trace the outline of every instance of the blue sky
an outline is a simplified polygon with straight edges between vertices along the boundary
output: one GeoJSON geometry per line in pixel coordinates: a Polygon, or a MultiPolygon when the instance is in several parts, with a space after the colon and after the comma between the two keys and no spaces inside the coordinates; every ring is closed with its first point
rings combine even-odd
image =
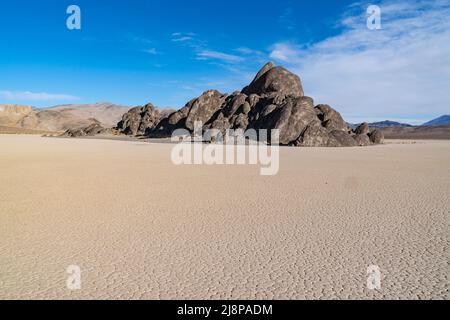
{"type": "Polygon", "coordinates": [[[392,119],[418,123],[450,111],[450,88],[449,0],[422,1],[408,0],[360,2],[319,0],[311,1],[184,1],[116,0],[28,1],[2,1],[0,13],[0,103],[28,104],[40,107],[66,103],[89,103],[104,101],[133,106],[151,102],[161,107],[181,107],[190,99],[211,88],[226,92],[242,89],[266,61],[271,60],[296,72],[301,76],[306,92],[319,103],[328,103],[341,111],[348,121],[392,119]],[[366,25],[367,15],[366,10],[369,4],[378,4],[382,10],[382,30],[369,30],[366,25]],[[66,9],[71,3],[81,7],[81,30],[67,30],[66,25],[66,9]]]}

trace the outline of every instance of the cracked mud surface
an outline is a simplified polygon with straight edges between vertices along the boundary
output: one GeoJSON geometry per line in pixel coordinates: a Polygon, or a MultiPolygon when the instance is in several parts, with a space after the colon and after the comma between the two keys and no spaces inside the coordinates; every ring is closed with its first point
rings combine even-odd
{"type": "Polygon", "coordinates": [[[130,299],[339,299],[357,298],[362,299],[404,298],[411,299],[450,299],[450,142],[446,141],[347,149],[281,149],[280,172],[276,177],[261,177],[257,166],[173,166],[170,160],[171,145],[115,141],[52,139],[18,136],[0,136],[0,299],[105,299],[109,298],[130,299]],[[82,290],[71,291],[66,288],[66,267],[78,264],[82,272],[82,290]],[[374,292],[366,288],[368,265],[378,265],[382,274],[382,289],[374,292]]]}

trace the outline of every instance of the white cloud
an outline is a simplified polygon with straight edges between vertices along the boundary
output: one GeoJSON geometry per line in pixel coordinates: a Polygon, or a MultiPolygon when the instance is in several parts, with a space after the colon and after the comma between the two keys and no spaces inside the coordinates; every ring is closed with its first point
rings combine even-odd
{"type": "Polygon", "coordinates": [[[317,103],[329,103],[344,114],[348,120],[364,117],[368,120],[391,118],[406,119],[417,116],[426,119],[431,115],[448,114],[450,107],[450,41],[450,0],[407,0],[388,0],[380,2],[382,23],[382,30],[369,30],[366,25],[366,10],[370,3],[358,3],[350,7],[340,24],[345,30],[338,35],[308,46],[290,42],[280,42],[272,45],[270,58],[283,63],[301,76],[307,94],[315,98],[317,103]]]}
{"type": "Polygon", "coordinates": [[[0,97],[3,99],[13,101],[20,101],[24,100],[31,101],[48,101],[59,100],[66,101],[79,100],[80,98],[75,96],[64,94],[52,94],[43,92],[39,93],[36,93],[28,91],[0,91],[0,97]]]}
{"type": "Polygon", "coordinates": [[[246,47],[238,47],[240,48],[236,48],[235,51],[241,54],[245,55],[260,56],[264,55],[264,53],[260,51],[251,49],[246,47]]]}
{"type": "Polygon", "coordinates": [[[183,36],[181,37],[173,38],[172,41],[175,42],[183,42],[188,41],[193,39],[192,37],[188,36],[183,36]]]}
{"type": "Polygon", "coordinates": [[[159,53],[156,48],[148,48],[150,49],[145,49],[142,51],[151,55],[155,55],[159,54],[159,53]]]}
{"type": "Polygon", "coordinates": [[[240,62],[244,59],[243,58],[239,56],[228,54],[216,51],[208,50],[204,50],[197,53],[197,59],[199,60],[203,60],[214,59],[219,60],[230,63],[235,63],[240,62]]]}
{"type": "Polygon", "coordinates": [[[185,42],[189,42],[196,39],[193,38],[197,35],[195,33],[191,32],[184,33],[180,32],[176,32],[171,34],[171,41],[175,42],[179,42],[181,43],[185,42]]]}
{"type": "Polygon", "coordinates": [[[302,51],[301,53],[301,51],[296,44],[288,43],[276,43],[276,44],[272,46],[270,56],[270,58],[278,61],[290,63],[294,63],[301,62],[302,51]]]}
{"type": "Polygon", "coordinates": [[[192,36],[190,37],[196,36],[196,33],[192,32],[182,33],[184,32],[175,32],[171,34],[173,38],[174,37],[178,37],[183,35],[192,36]]]}

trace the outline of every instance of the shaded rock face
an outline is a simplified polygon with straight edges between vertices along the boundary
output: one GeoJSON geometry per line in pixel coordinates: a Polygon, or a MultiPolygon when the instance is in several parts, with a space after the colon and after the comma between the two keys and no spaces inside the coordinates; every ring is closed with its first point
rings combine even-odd
{"type": "Polygon", "coordinates": [[[371,145],[371,141],[368,135],[366,134],[358,134],[354,136],[354,138],[358,146],[367,146],[371,145]]]}
{"type": "Polygon", "coordinates": [[[330,135],[327,129],[322,126],[320,122],[315,122],[309,125],[308,125],[299,138],[294,144],[295,146],[308,147],[316,147],[320,146],[325,147],[331,146],[334,140],[330,135]]]}
{"type": "Polygon", "coordinates": [[[323,127],[330,131],[334,131],[335,130],[348,132],[350,130],[347,124],[339,113],[328,105],[322,105],[324,104],[316,106],[316,112],[319,119],[321,120],[323,127]]]}
{"type": "Polygon", "coordinates": [[[143,107],[136,107],[131,109],[123,115],[122,119],[117,125],[117,130],[127,135],[141,135],[145,134],[148,129],[152,129],[159,123],[161,115],[159,110],[155,108],[152,104],[148,104],[143,107]]]}
{"type": "Polygon", "coordinates": [[[373,144],[382,144],[384,141],[384,135],[382,131],[380,130],[374,130],[369,134],[370,140],[373,144]]]}
{"type": "Polygon", "coordinates": [[[320,123],[314,110],[313,100],[308,97],[287,97],[279,106],[272,103],[262,108],[262,112],[260,114],[256,114],[255,119],[252,123],[251,128],[258,129],[276,129],[280,130],[280,144],[287,145],[292,144],[301,137],[301,135],[309,125],[318,124],[320,123]]]}
{"type": "MultiPolygon", "coordinates": [[[[175,130],[184,129],[193,134],[195,121],[203,122],[203,130],[214,129],[224,133],[229,129],[279,129],[280,144],[303,147],[346,147],[365,146],[375,143],[382,143],[383,139],[381,131],[369,133],[369,128],[364,124],[352,131],[339,113],[328,105],[314,105],[313,99],[304,95],[300,78],[282,67],[278,67],[271,63],[267,63],[258,73],[252,82],[240,92],[235,92],[230,95],[223,94],[215,90],[207,91],[197,98],[190,101],[186,106],[163,119],[155,126],[145,124],[145,135],[152,137],[170,137],[175,130]]],[[[141,125],[134,124],[143,118],[141,110],[131,110],[123,122],[128,124],[129,132],[143,132],[141,125]]]]}
{"type": "Polygon", "coordinates": [[[199,98],[193,100],[187,104],[188,111],[185,123],[185,127],[190,131],[194,130],[194,122],[199,121],[205,123],[221,108],[226,96],[215,90],[205,91],[199,98]]]}
{"type": "Polygon", "coordinates": [[[304,94],[300,78],[282,67],[277,67],[272,64],[274,63],[269,62],[260,70],[255,78],[250,85],[244,88],[242,92],[247,95],[253,94],[262,95],[267,95],[273,93],[280,96],[287,96],[300,97],[304,95],[304,94]]]}

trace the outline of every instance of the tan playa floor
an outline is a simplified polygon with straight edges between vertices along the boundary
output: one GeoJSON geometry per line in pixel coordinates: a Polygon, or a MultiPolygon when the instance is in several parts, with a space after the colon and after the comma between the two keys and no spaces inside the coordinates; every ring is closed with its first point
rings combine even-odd
{"type": "Polygon", "coordinates": [[[261,177],[257,166],[174,166],[170,160],[171,145],[120,141],[55,139],[32,136],[0,136],[0,298],[24,299],[29,298],[131,298],[135,299],[208,298],[219,299],[378,298],[449,298],[450,246],[450,141],[429,141],[412,144],[390,144],[375,147],[340,149],[306,149],[282,148],[279,175],[272,177],[261,177]],[[78,264],[82,272],[82,290],[71,291],[66,288],[66,267],[78,264]],[[382,274],[381,291],[370,291],[366,285],[368,265],[378,265],[382,274]]]}

